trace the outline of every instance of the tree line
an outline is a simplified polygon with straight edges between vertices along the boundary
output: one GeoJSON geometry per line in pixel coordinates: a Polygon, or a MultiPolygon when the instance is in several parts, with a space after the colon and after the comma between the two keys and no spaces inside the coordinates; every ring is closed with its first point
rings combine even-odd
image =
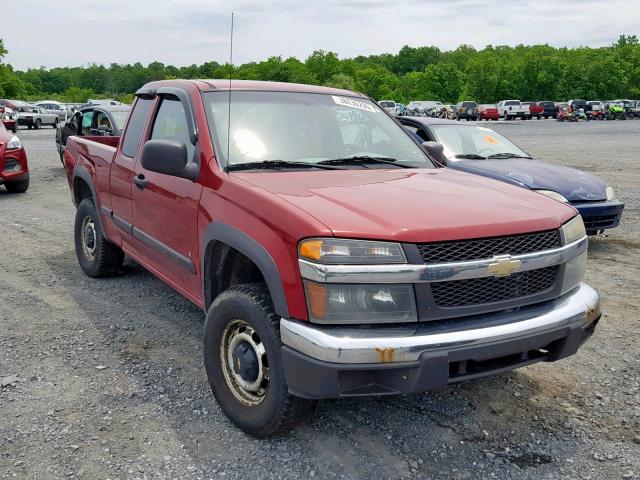
{"type": "Polygon", "coordinates": [[[277,81],[325,85],[359,91],[379,100],[392,99],[402,102],[413,100],[438,100],[449,103],[467,99],[485,103],[494,103],[502,99],[541,100],[640,98],[640,41],[636,35],[621,35],[616,43],[602,47],[557,48],[548,45],[488,46],[480,50],[464,44],[454,50],[443,51],[434,46],[404,47],[396,54],[389,53],[342,59],[335,53],[321,50],[315,51],[303,61],[296,58],[272,57],[264,61],[231,66],[213,61],[181,67],[155,62],[145,66],[140,63],[123,65],[114,63],[108,66],[94,64],[82,67],[31,68],[25,71],[15,71],[11,66],[1,63],[7,52],[0,38],[0,98],[53,99],[70,102],[83,102],[90,98],[109,97],[130,103],[137,88],[150,81],[177,78],[228,78],[277,81]]]}

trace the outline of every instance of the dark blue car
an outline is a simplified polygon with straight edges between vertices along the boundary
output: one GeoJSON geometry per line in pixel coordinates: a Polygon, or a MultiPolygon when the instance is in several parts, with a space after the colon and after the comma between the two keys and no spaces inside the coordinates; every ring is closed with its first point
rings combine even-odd
{"type": "Polygon", "coordinates": [[[581,214],[588,234],[593,235],[618,225],[625,205],[616,199],[613,188],[595,175],[572,168],[546,163],[533,159],[530,155],[501,135],[488,128],[446,120],[423,117],[400,117],[399,121],[422,142],[436,159],[448,167],[492,178],[534,190],[559,201],[568,203],[576,208],[581,214]]]}

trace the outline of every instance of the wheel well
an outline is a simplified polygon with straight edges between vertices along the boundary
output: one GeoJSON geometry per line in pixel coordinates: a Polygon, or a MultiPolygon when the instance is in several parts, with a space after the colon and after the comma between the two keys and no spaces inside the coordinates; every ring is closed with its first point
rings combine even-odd
{"type": "Polygon", "coordinates": [[[245,283],[266,283],[263,274],[254,262],[237,250],[222,242],[216,241],[207,246],[205,253],[204,270],[204,280],[205,304],[207,309],[219,294],[232,286],[245,283]]]}
{"type": "Polygon", "coordinates": [[[79,177],[74,178],[74,186],[73,191],[75,203],[77,206],[84,198],[92,198],[92,193],[90,188],[86,181],[79,177]]]}

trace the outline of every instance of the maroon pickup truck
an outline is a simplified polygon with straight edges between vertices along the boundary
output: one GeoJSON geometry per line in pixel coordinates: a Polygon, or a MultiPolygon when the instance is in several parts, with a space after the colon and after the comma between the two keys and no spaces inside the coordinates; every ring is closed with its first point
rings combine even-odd
{"type": "Polygon", "coordinates": [[[582,281],[587,259],[585,227],[575,209],[541,195],[497,181],[437,166],[417,139],[371,99],[349,91],[302,85],[239,81],[172,81],[152,82],[139,90],[122,137],[70,137],[63,160],[77,211],[74,232],[77,257],[84,272],[94,277],[117,273],[126,254],[205,311],[204,363],[212,391],[225,414],[243,430],[259,437],[285,430],[311,413],[317,399],[419,392],[543,361],[554,361],[575,353],[593,331],[600,317],[599,295],[582,281]]]}

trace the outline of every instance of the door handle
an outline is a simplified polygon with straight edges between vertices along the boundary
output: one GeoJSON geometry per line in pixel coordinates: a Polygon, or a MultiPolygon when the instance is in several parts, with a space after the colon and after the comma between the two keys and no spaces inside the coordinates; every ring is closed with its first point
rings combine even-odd
{"type": "Polygon", "coordinates": [[[148,185],[149,181],[145,178],[144,174],[139,174],[133,177],[133,181],[140,190],[142,190],[148,185]]]}

